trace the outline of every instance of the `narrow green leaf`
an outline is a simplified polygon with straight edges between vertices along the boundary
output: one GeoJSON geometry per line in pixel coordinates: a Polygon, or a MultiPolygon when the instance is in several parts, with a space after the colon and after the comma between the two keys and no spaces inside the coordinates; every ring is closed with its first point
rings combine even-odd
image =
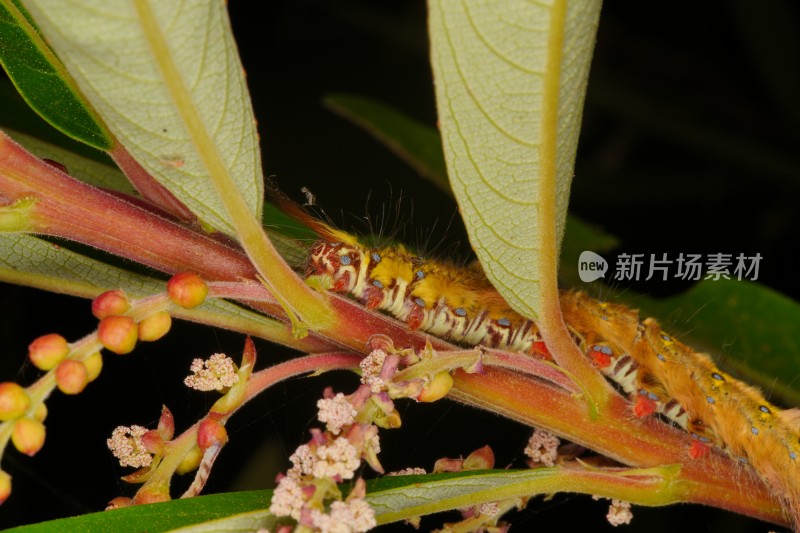
{"type": "MultiPolygon", "coordinates": [[[[259,510],[267,507],[272,491],[250,491],[206,496],[124,508],[18,527],[5,531],[17,533],[50,533],[55,531],[74,532],[137,533],[144,531],[155,533],[173,530],[187,525],[205,522],[235,514],[259,510]]],[[[245,531],[256,531],[257,527],[245,531]]]]}
{"type": "Polygon", "coordinates": [[[146,170],[207,224],[228,234],[235,234],[234,225],[211,178],[234,184],[245,209],[260,219],[263,194],[263,182],[256,130],[246,85],[223,2],[172,2],[84,0],[69,3],[58,0],[25,0],[25,5],[83,92],[120,142],[146,170]]]}
{"type": "Polygon", "coordinates": [[[47,45],[17,2],[10,0],[0,0],[0,62],[17,89],[29,105],[41,116],[57,129],[72,138],[102,150],[109,150],[113,143],[109,132],[74,85],[71,77],[65,71],[62,64],[47,45]]]}
{"type": "Polygon", "coordinates": [[[600,8],[600,1],[530,3],[523,0],[466,0],[459,2],[436,0],[429,2],[429,25],[438,109],[449,176],[473,246],[490,280],[515,309],[534,319],[541,310],[545,291],[553,298],[558,250],[563,232],[588,70],[600,8]]]}
{"type": "Polygon", "coordinates": [[[334,94],[326,97],[323,101],[327,107],[365,130],[411,166],[420,174],[446,193],[452,194],[441,147],[441,138],[436,130],[386,105],[364,97],[342,94],[334,94]]]}

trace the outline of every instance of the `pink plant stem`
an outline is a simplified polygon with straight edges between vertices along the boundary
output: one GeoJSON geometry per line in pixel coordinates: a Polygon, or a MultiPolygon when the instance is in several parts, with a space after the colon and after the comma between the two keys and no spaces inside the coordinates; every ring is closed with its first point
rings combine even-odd
{"type": "Polygon", "coordinates": [[[0,193],[12,202],[21,198],[32,197],[38,199],[32,214],[32,232],[60,237],[80,242],[170,273],[174,273],[189,268],[202,275],[213,274],[213,279],[236,280],[255,277],[254,269],[240,251],[222,244],[209,237],[191,231],[101,190],[80,182],[30,154],[0,131],[0,193]]]}
{"type": "Polygon", "coordinates": [[[506,416],[532,426],[544,428],[629,465],[639,467],[650,467],[668,464],[682,464],[680,478],[688,482],[682,497],[684,501],[706,504],[780,524],[787,523],[780,504],[770,491],[749,469],[745,469],[717,450],[712,450],[704,458],[692,459],[687,455],[692,441],[686,433],[666,425],[654,417],[637,418],[632,415],[629,402],[618,396],[609,399],[600,419],[593,420],[589,415],[584,399],[542,382],[506,370],[489,368],[482,376],[459,371],[454,374],[455,383],[450,397],[506,416]]]}

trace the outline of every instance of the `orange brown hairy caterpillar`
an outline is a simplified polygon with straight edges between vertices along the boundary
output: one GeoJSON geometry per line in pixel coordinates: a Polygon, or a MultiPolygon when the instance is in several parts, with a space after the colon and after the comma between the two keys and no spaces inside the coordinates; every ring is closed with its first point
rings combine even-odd
{"type": "MultiPolygon", "coordinates": [[[[594,362],[600,371],[630,397],[633,415],[640,417],[658,413],[688,431],[695,441],[687,453],[699,461],[709,446],[716,446],[756,472],[783,501],[796,524],[800,515],[800,409],[783,410],[767,401],[760,392],[718,369],[711,358],[686,346],[665,332],[653,318],[641,320],[637,311],[618,304],[600,302],[583,293],[562,292],[561,307],[565,322],[584,353],[594,362]]],[[[333,291],[348,294],[368,308],[384,311],[415,329],[468,346],[478,345],[550,358],[535,322],[515,313],[489,282],[478,266],[462,267],[416,256],[401,246],[367,247],[351,235],[306,217],[302,219],[323,237],[312,246],[305,265],[305,276],[330,276],[333,291]]]]}

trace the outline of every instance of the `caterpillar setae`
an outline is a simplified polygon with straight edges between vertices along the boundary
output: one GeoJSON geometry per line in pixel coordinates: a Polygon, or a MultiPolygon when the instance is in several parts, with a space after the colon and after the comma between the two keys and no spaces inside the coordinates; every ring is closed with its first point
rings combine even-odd
{"type": "MultiPolygon", "coordinates": [[[[619,304],[600,302],[581,292],[561,292],[561,307],[564,319],[579,346],[606,377],[631,397],[634,415],[641,417],[658,412],[686,430],[695,439],[689,454],[698,458],[712,445],[720,447],[742,463],[750,465],[781,499],[796,525],[800,519],[800,409],[783,410],[769,403],[758,390],[719,370],[708,356],[696,352],[662,330],[654,319],[641,320],[637,312],[619,304]]],[[[305,277],[320,275],[332,278],[332,291],[348,294],[369,308],[384,311],[413,328],[465,345],[479,345],[543,357],[550,357],[534,322],[514,312],[487,279],[479,266],[459,267],[444,262],[420,258],[400,246],[368,247],[346,232],[336,230],[289,206],[295,216],[307,223],[322,237],[312,245],[305,264],[305,277]]]]}

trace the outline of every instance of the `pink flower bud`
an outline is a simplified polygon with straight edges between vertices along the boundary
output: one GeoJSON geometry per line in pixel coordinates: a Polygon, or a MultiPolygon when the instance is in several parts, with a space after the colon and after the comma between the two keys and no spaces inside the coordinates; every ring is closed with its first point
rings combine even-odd
{"type": "Polygon", "coordinates": [[[158,483],[156,484],[146,484],[137,492],[132,501],[132,505],[137,505],[162,502],[171,500],[169,492],[169,486],[162,483],[158,483]]]}
{"type": "Polygon", "coordinates": [[[203,303],[208,293],[208,287],[204,281],[196,274],[187,272],[183,272],[173,276],[168,282],[167,286],[167,290],[170,300],[177,305],[189,309],[199,306],[203,303]]]}
{"type": "Polygon", "coordinates": [[[151,430],[142,435],[141,440],[144,447],[147,451],[157,455],[162,454],[165,450],[165,444],[163,439],[157,430],[151,430]]]}
{"type": "Polygon", "coordinates": [[[113,352],[119,354],[126,354],[131,352],[135,347],[138,337],[138,329],[137,325],[131,317],[114,315],[103,318],[100,322],[98,328],[98,337],[103,346],[113,352]]]}
{"type": "Polygon", "coordinates": [[[97,319],[101,320],[109,316],[118,315],[122,315],[128,311],[130,307],[130,303],[126,294],[120,289],[103,292],[92,301],[92,313],[97,319]]]}
{"type": "Polygon", "coordinates": [[[49,334],[38,337],[29,346],[29,358],[34,365],[41,370],[48,371],[57,366],[60,362],[66,358],[70,350],[66,339],[60,335],[56,334],[49,334]]]}
{"type": "Polygon", "coordinates": [[[133,500],[128,497],[121,496],[113,499],[107,504],[105,510],[111,510],[130,506],[133,504],[133,500]]]}
{"type": "Polygon", "coordinates": [[[5,472],[0,470],[0,505],[10,496],[11,492],[11,476],[5,472]]]}
{"type": "Polygon", "coordinates": [[[157,429],[160,436],[166,441],[170,440],[173,438],[175,426],[174,423],[174,418],[170,410],[166,406],[162,406],[162,412],[159,420],[157,429]]]}
{"type": "Polygon", "coordinates": [[[477,470],[490,469],[494,467],[495,459],[492,449],[487,445],[472,452],[464,461],[463,466],[463,470],[477,470]]]}
{"type": "Polygon", "coordinates": [[[160,311],[149,316],[142,320],[138,326],[138,338],[142,341],[154,341],[159,339],[165,335],[171,328],[171,316],[165,311],[160,311]]]}
{"type": "Polygon", "coordinates": [[[58,387],[64,394],[73,395],[82,392],[88,383],[88,372],[86,366],[80,361],[73,359],[67,359],[59,364],[55,372],[56,383],[58,387]]]}
{"type": "Polygon", "coordinates": [[[45,426],[40,422],[31,418],[21,418],[15,422],[12,437],[12,442],[17,450],[24,454],[31,456],[35,455],[42,447],[45,441],[45,426]]]}
{"type": "Polygon", "coordinates": [[[224,426],[215,417],[209,416],[202,421],[198,429],[197,438],[197,444],[201,451],[204,451],[213,445],[223,445],[227,442],[228,438],[227,432],[224,426]]]}
{"type": "Polygon", "coordinates": [[[99,351],[92,354],[86,358],[83,362],[86,367],[87,371],[87,377],[89,382],[94,381],[99,375],[102,369],[103,364],[102,355],[99,351]]]}
{"type": "Polygon", "coordinates": [[[26,391],[19,385],[13,382],[4,382],[0,384],[0,421],[8,421],[22,416],[30,406],[31,401],[26,391]]]}

